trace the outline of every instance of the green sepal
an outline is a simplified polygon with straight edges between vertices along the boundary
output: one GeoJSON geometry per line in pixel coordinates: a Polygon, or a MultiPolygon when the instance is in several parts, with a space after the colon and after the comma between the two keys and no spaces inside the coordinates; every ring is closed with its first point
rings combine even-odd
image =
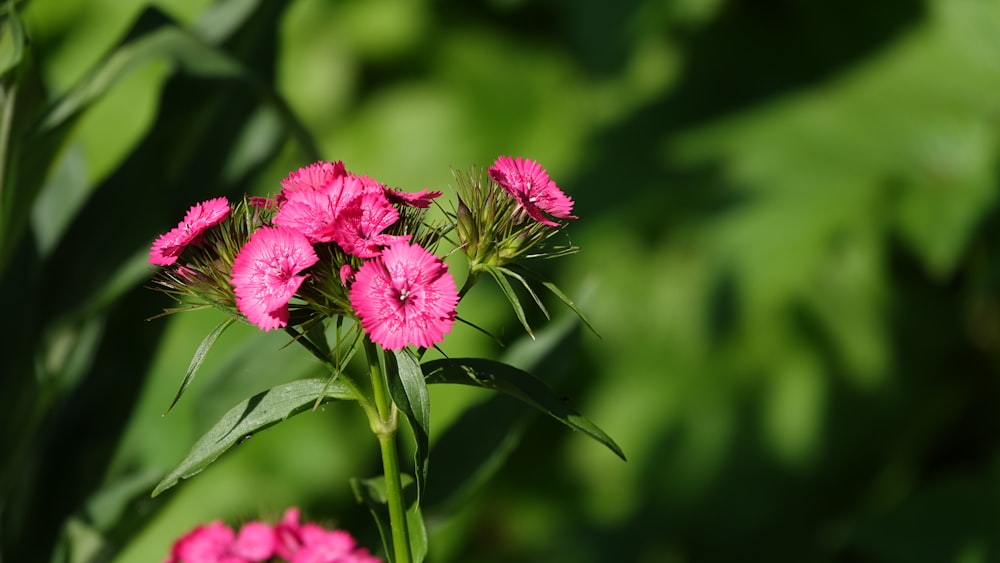
{"type": "Polygon", "coordinates": [[[349,400],[354,398],[348,387],[339,381],[330,382],[325,377],[295,381],[272,388],[257,394],[241,402],[232,408],[207,432],[197,441],[185,459],[156,486],[152,493],[153,497],[172,487],[182,479],[188,478],[200,472],[222,455],[225,451],[253,434],[309,409],[314,403],[318,395],[323,394],[324,402],[334,399],[349,400]]]}
{"type": "Polygon", "coordinates": [[[551,416],[571,428],[580,431],[604,445],[623,460],[627,459],[619,446],[601,429],[571,408],[561,399],[541,380],[522,370],[495,360],[475,358],[436,359],[422,365],[427,384],[447,383],[467,385],[504,392],[551,416]]]}
{"type": "Polygon", "coordinates": [[[174,398],[162,416],[165,416],[177,403],[187,388],[193,380],[209,351],[221,334],[238,319],[235,317],[227,317],[223,322],[218,325],[209,333],[205,337],[197,348],[188,368],[184,378],[174,398]]]}

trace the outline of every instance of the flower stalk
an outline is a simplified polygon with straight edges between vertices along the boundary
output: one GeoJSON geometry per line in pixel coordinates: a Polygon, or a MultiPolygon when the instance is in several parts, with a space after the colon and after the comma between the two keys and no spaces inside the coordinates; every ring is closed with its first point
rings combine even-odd
{"type": "Polygon", "coordinates": [[[370,420],[371,428],[379,443],[382,458],[393,550],[395,563],[410,563],[412,559],[409,534],[396,439],[396,434],[398,427],[398,410],[390,395],[385,374],[382,369],[383,362],[382,351],[371,340],[366,338],[364,344],[377,416],[375,420],[370,420]]]}

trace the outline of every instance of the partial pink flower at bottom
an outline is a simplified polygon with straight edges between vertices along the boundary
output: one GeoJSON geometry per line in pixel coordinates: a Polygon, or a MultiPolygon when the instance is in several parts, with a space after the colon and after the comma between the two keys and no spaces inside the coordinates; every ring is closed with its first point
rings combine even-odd
{"type": "Polygon", "coordinates": [[[427,348],[442,340],[454,323],[458,294],[454,280],[443,261],[420,246],[403,242],[385,248],[380,256],[364,263],[357,272],[350,291],[350,300],[361,321],[362,326],[372,341],[387,349],[398,350],[410,345],[427,348]]]}
{"type": "Polygon", "coordinates": [[[373,556],[365,549],[357,546],[356,542],[349,533],[339,530],[329,530],[315,523],[300,524],[300,512],[298,508],[293,507],[286,510],[281,522],[274,527],[274,533],[276,538],[275,555],[291,563],[380,563],[380,559],[373,556]]]}
{"type": "Polygon", "coordinates": [[[215,521],[205,525],[198,526],[176,541],[170,555],[164,563],[219,563],[227,557],[229,548],[235,538],[235,532],[220,521],[215,521]]]}
{"type": "Polygon", "coordinates": [[[276,543],[275,533],[272,527],[265,523],[257,521],[251,521],[241,527],[230,550],[235,554],[250,561],[265,561],[274,554],[276,543]]]}
{"type": "Polygon", "coordinates": [[[307,276],[297,275],[316,263],[319,259],[306,236],[296,230],[282,227],[262,227],[253,233],[234,260],[232,279],[238,309],[252,322],[265,331],[286,326],[289,317],[288,304],[307,276]]]}
{"type": "Polygon", "coordinates": [[[548,173],[534,160],[502,156],[497,158],[493,166],[488,169],[489,174],[497,184],[513,196],[529,216],[537,222],[558,228],[559,224],[548,216],[560,219],[577,219],[571,213],[573,205],[572,199],[565,195],[549,177],[548,173]]]}
{"type": "Polygon", "coordinates": [[[185,248],[192,244],[197,244],[205,230],[223,221],[229,215],[230,207],[225,197],[219,197],[196,204],[188,210],[183,220],[173,229],[157,238],[150,249],[149,262],[154,265],[169,266],[176,261],[185,248]]]}

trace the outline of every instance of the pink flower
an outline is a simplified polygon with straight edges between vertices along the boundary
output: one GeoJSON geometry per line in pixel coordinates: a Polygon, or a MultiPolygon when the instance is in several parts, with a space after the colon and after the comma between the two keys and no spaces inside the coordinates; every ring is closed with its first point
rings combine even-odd
{"type": "Polygon", "coordinates": [[[165,563],[219,563],[223,561],[228,561],[228,550],[235,537],[234,531],[220,521],[215,521],[205,525],[196,527],[187,534],[176,541],[165,563]]]}
{"type": "Polygon", "coordinates": [[[333,162],[319,161],[290,173],[281,183],[283,189],[276,198],[278,205],[283,204],[289,194],[300,191],[309,191],[323,189],[337,178],[345,176],[347,172],[342,161],[333,162]]]}
{"type": "Polygon", "coordinates": [[[353,199],[365,192],[365,187],[358,178],[348,175],[334,177],[328,183],[313,189],[301,189],[285,192],[285,199],[280,209],[273,219],[272,223],[297,230],[306,235],[310,242],[333,242],[334,232],[337,228],[338,215],[353,199]]]}
{"type": "Polygon", "coordinates": [[[231,283],[234,287],[238,309],[252,322],[265,331],[286,326],[289,317],[288,302],[297,291],[306,277],[297,275],[317,262],[318,258],[306,236],[292,229],[280,227],[262,227],[253,233],[234,260],[231,283]]]}
{"type": "Polygon", "coordinates": [[[420,208],[428,208],[432,200],[442,195],[442,191],[432,191],[425,189],[419,192],[415,193],[404,192],[400,190],[386,188],[385,193],[391,203],[405,205],[420,208]]]}
{"type": "Polygon", "coordinates": [[[248,201],[250,206],[262,209],[278,209],[278,204],[275,199],[261,196],[251,196],[248,201]]]}
{"type": "Polygon", "coordinates": [[[497,157],[494,165],[489,168],[488,173],[502,188],[513,196],[531,218],[546,225],[556,227],[560,225],[547,216],[562,219],[577,219],[571,215],[573,201],[561,191],[543,168],[533,160],[506,156],[497,157]]]}
{"type": "Polygon", "coordinates": [[[409,345],[428,347],[442,340],[444,335],[449,332],[455,318],[458,295],[453,278],[442,261],[436,256],[419,246],[406,243],[395,243],[382,251],[380,256],[364,263],[357,272],[350,291],[350,300],[361,321],[362,326],[372,340],[387,349],[397,350],[409,345]]]}
{"type": "Polygon", "coordinates": [[[223,221],[228,215],[230,210],[228,202],[224,196],[196,204],[189,209],[184,218],[175,228],[157,238],[151,248],[149,262],[156,265],[167,266],[172,265],[187,246],[191,244],[197,244],[205,230],[223,221]]]}
{"type": "Polygon", "coordinates": [[[291,563],[379,563],[379,559],[372,556],[366,549],[357,547],[355,540],[346,532],[338,530],[328,530],[314,523],[299,524],[300,510],[293,507],[286,510],[281,522],[275,526],[276,546],[274,554],[291,563]]]}
{"type": "Polygon", "coordinates": [[[397,242],[405,242],[409,240],[409,236],[381,234],[382,231],[397,221],[400,215],[383,193],[379,192],[364,192],[355,197],[341,210],[333,227],[332,237],[345,252],[361,258],[372,258],[380,253],[380,247],[397,242]]]}
{"type": "Polygon", "coordinates": [[[231,548],[233,553],[250,561],[265,561],[274,554],[276,543],[275,533],[270,525],[257,521],[252,521],[243,525],[240,529],[231,548]]]}

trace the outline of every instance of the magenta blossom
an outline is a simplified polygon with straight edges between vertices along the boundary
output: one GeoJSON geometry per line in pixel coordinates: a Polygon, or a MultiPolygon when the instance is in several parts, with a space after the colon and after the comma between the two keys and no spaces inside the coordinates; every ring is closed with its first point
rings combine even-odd
{"type": "Polygon", "coordinates": [[[493,166],[489,168],[488,173],[503,189],[512,195],[531,218],[543,224],[558,228],[559,224],[548,217],[550,216],[560,219],[577,219],[571,213],[573,205],[572,199],[565,195],[549,177],[546,171],[535,160],[502,156],[497,158],[493,166]]]}
{"type": "Polygon", "coordinates": [[[306,277],[297,275],[317,262],[318,258],[306,236],[292,229],[280,227],[262,227],[253,233],[234,260],[231,282],[235,290],[237,307],[250,321],[266,331],[286,326],[289,317],[288,302],[297,291],[306,277]]]}
{"type": "Polygon", "coordinates": [[[257,521],[251,521],[241,527],[231,547],[233,553],[250,561],[264,561],[270,558],[275,552],[276,542],[275,534],[271,526],[263,522],[257,521]]]}
{"type": "Polygon", "coordinates": [[[379,563],[379,559],[371,555],[368,550],[357,546],[355,540],[346,532],[339,530],[328,530],[314,523],[300,524],[300,512],[298,508],[293,507],[286,510],[281,522],[274,527],[274,533],[276,540],[275,555],[291,563],[379,563]]]}
{"type": "Polygon", "coordinates": [[[220,521],[197,527],[176,541],[165,563],[262,563],[266,561],[278,560],[288,563],[380,563],[379,559],[371,555],[367,549],[360,547],[349,533],[341,530],[330,530],[314,523],[299,524],[300,510],[294,507],[287,510],[281,522],[273,526],[257,521],[247,523],[236,533],[220,521]]]}
{"type": "Polygon", "coordinates": [[[351,303],[360,318],[362,326],[372,340],[387,349],[398,350],[410,345],[429,347],[442,340],[455,320],[458,295],[453,278],[447,270],[447,265],[436,256],[418,245],[406,243],[395,243],[382,251],[380,256],[364,263],[356,274],[350,292],[351,303]]]}
{"type": "Polygon", "coordinates": [[[157,238],[151,248],[149,262],[156,265],[169,266],[173,264],[188,245],[197,244],[205,230],[223,221],[229,214],[230,210],[228,202],[224,196],[196,204],[189,209],[184,218],[175,228],[157,238]]]}
{"type": "Polygon", "coordinates": [[[334,177],[329,183],[314,189],[303,189],[287,192],[280,209],[273,219],[272,223],[300,231],[307,236],[310,242],[332,242],[338,226],[338,217],[341,211],[356,197],[365,192],[366,188],[358,178],[350,175],[334,177]]]}
{"type": "Polygon", "coordinates": [[[236,536],[232,529],[218,520],[205,525],[196,527],[175,543],[165,563],[249,563],[246,559],[234,554],[230,551],[236,536]]]}
{"type": "Polygon", "coordinates": [[[391,203],[396,204],[405,205],[418,208],[425,208],[429,207],[432,200],[442,195],[442,191],[431,191],[427,189],[414,193],[406,192],[395,189],[385,188],[385,194],[391,203]]]}
{"type": "Polygon", "coordinates": [[[366,192],[357,196],[340,211],[332,233],[333,240],[346,252],[360,258],[371,258],[380,254],[380,248],[396,242],[407,242],[410,236],[382,234],[382,231],[397,221],[400,215],[383,193],[379,192],[366,192]]]}
{"type": "Polygon", "coordinates": [[[283,204],[290,193],[323,189],[336,179],[347,174],[345,167],[342,161],[331,162],[319,161],[290,173],[281,183],[283,189],[276,198],[278,205],[283,204]]]}

